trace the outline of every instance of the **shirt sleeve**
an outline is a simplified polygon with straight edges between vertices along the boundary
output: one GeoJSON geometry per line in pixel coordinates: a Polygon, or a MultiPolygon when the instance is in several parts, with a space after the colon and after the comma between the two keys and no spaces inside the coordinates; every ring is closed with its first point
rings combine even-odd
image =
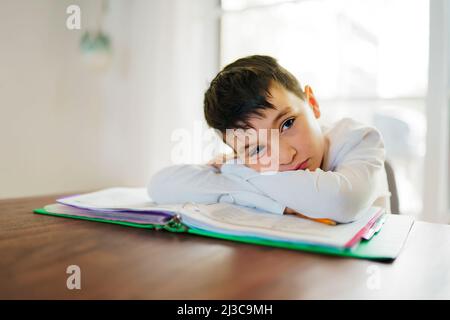
{"type": "Polygon", "coordinates": [[[333,171],[325,171],[318,169],[314,171],[304,170],[276,172],[269,174],[260,173],[241,164],[223,164],[221,171],[240,177],[250,183],[264,193],[281,204],[307,216],[314,218],[329,218],[342,223],[354,221],[363,210],[371,206],[377,197],[377,185],[384,169],[385,152],[382,137],[376,129],[371,127],[361,127],[341,146],[337,156],[337,164],[333,171]]]}
{"type": "Polygon", "coordinates": [[[254,208],[275,214],[282,215],[284,211],[285,207],[269,197],[259,190],[249,182],[235,175],[222,174],[219,170],[209,165],[201,165],[184,164],[165,167],[152,176],[147,188],[149,197],[158,204],[170,204],[192,202],[206,204],[210,204],[222,202],[240,205],[254,208]]]}

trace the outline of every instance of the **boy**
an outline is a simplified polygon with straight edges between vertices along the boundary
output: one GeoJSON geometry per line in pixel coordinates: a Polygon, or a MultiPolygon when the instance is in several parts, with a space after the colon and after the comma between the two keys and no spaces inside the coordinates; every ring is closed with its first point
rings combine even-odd
{"type": "Polygon", "coordinates": [[[353,221],[367,208],[373,205],[382,206],[390,213],[388,186],[384,167],[385,153],[382,137],[376,129],[347,118],[339,121],[331,127],[321,127],[317,121],[320,117],[320,109],[310,87],[306,86],[304,92],[295,77],[285,69],[272,57],[255,55],[239,59],[224,68],[212,81],[204,99],[204,113],[208,125],[220,132],[223,140],[233,149],[234,153],[226,156],[224,164],[219,157],[205,165],[177,165],[166,167],[153,176],[148,187],[149,196],[158,203],[182,203],[187,202],[210,203],[225,202],[252,207],[276,214],[297,214],[316,219],[331,219],[342,224],[353,221]],[[261,138],[260,132],[266,133],[267,139],[261,138]]]}

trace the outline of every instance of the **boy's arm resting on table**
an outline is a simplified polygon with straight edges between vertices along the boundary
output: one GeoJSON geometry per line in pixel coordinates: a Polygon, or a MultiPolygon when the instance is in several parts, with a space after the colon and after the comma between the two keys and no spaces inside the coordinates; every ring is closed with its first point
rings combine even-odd
{"type": "Polygon", "coordinates": [[[244,206],[251,207],[277,214],[283,214],[285,207],[264,194],[248,182],[239,177],[222,174],[215,168],[209,165],[182,164],[169,166],[162,169],[152,176],[148,186],[148,193],[151,199],[157,203],[162,204],[170,204],[192,202],[207,204],[211,204],[220,202],[233,203],[244,206]]]}
{"type": "Polygon", "coordinates": [[[249,182],[264,193],[281,204],[311,218],[328,218],[343,223],[350,222],[356,220],[358,213],[367,208],[374,202],[377,197],[375,184],[380,183],[378,179],[380,171],[384,170],[385,149],[380,133],[372,129],[364,133],[364,138],[353,146],[350,152],[346,152],[335,171],[325,171],[318,169],[314,172],[301,170],[277,172],[273,174],[261,174],[245,166],[237,164],[226,164],[222,166],[222,172],[235,175],[249,182]]]}

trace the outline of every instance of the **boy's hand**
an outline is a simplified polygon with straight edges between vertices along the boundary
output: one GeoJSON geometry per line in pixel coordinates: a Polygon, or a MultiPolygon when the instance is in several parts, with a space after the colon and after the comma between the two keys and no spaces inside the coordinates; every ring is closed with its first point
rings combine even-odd
{"type": "Polygon", "coordinates": [[[232,153],[228,154],[220,154],[218,155],[207,163],[207,164],[212,166],[220,170],[222,165],[227,161],[231,159],[235,159],[237,156],[236,154],[232,153]]]}

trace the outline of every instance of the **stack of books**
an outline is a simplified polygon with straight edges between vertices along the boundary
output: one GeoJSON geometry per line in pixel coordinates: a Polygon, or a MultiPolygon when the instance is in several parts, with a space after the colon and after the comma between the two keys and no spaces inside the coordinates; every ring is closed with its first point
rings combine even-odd
{"type": "Polygon", "coordinates": [[[171,232],[186,233],[247,243],[349,257],[382,260],[393,260],[398,256],[406,240],[414,221],[412,217],[400,215],[386,214],[382,208],[372,207],[359,214],[359,219],[351,223],[332,225],[292,215],[277,215],[251,208],[225,203],[206,204],[186,203],[182,204],[160,205],[152,201],[148,196],[144,188],[110,188],[95,192],[58,199],[56,203],[34,210],[34,213],[117,224],[134,227],[165,230],[171,232]]]}

